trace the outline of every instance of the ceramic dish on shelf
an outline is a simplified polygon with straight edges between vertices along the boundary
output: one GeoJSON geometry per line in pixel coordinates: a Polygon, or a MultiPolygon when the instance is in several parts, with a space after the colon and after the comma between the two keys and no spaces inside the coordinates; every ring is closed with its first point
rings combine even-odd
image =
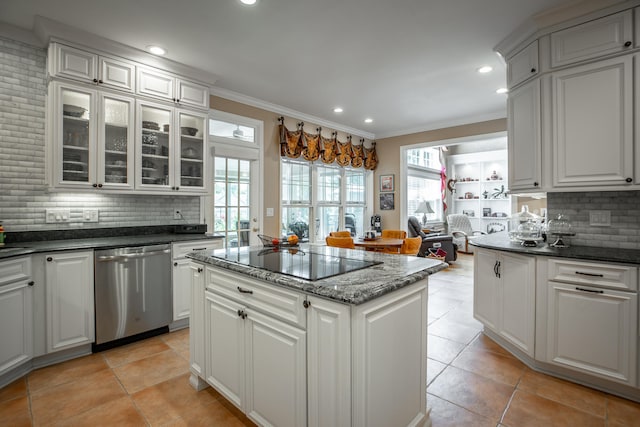
{"type": "Polygon", "coordinates": [[[181,134],[184,135],[190,136],[194,136],[197,134],[198,130],[197,128],[189,127],[181,127],[181,134]]]}
{"type": "Polygon", "coordinates": [[[68,104],[63,104],[63,115],[79,118],[80,117],[84,114],[86,110],[85,108],[74,105],[68,104]]]}

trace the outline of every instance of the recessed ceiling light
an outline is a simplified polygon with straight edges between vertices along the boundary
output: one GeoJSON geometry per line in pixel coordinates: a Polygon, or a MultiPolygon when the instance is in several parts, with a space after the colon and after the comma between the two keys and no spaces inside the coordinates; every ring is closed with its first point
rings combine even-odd
{"type": "Polygon", "coordinates": [[[500,88],[496,90],[496,93],[501,94],[503,94],[508,93],[508,89],[506,88],[500,88]]]}
{"type": "Polygon", "coordinates": [[[343,108],[339,107],[335,107],[333,110],[333,112],[338,113],[339,113],[343,112],[343,108]]]}
{"type": "Polygon", "coordinates": [[[147,46],[148,51],[153,54],[158,55],[164,55],[166,54],[166,50],[164,48],[157,46],[150,45],[152,46],[147,46]]]}
{"type": "Polygon", "coordinates": [[[373,121],[373,119],[371,118],[367,118],[363,121],[366,123],[372,123],[373,121]]]}
{"type": "Polygon", "coordinates": [[[251,6],[256,4],[257,2],[257,0],[240,0],[241,3],[245,5],[251,6]]]}
{"type": "Polygon", "coordinates": [[[494,69],[490,66],[486,65],[477,69],[477,72],[483,74],[491,72],[494,69]]]}

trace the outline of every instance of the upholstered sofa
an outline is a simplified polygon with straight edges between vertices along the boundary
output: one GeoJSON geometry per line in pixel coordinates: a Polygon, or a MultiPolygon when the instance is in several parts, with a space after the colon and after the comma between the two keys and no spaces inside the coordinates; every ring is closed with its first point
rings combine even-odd
{"type": "Polygon", "coordinates": [[[440,243],[440,248],[446,252],[445,261],[450,262],[457,260],[457,247],[453,242],[453,237],[449,235],[436,233],[432,234],[427,234],[423,232],[420,222],[416,217],[410,216],[408,220],[408,231],[409,237],[415,237],[419,236],[422,237],[422,243],[417,256],[425,257],[429,255],[429,249],[434,247],[434,243],[440,243]]]}

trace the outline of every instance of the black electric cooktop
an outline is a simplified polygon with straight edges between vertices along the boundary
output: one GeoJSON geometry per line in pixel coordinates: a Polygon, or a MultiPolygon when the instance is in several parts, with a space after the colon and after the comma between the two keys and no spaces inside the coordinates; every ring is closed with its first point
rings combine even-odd
{"type": "Polygon", "coordinates": [[[383,263],[379,261],[371,261],[307,252],[297,248],[266,248],[259,250],[253,249],[247,250],[242,249],[230,249],[223,251],[215,251],[212,256],[225,259],[229,261],[295,277],[313,281],[330,277],[365,268],[383,263]]]}

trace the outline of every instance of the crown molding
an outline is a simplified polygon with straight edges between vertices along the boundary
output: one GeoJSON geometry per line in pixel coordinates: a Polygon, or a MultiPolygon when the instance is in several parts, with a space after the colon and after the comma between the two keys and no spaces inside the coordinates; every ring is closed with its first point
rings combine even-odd
{"type": "MultiPolygon", "coordinates": [[[[371,140],[375,140],[376,134],[347,126],[304,113],[285,107],[255,98],[219,87],[212,87],[209,94],[258,108],[276,113],[285,116],[301,120],[338,131],[344,132],[348,134],[365,138],[371,140]]],[[[215,104],[211,108],[215,109],[215,104]]]]}
{"type": "Polygon", "coordinates": [[[5,22],[0,22],[0,36],[16,41],[20,42],[36,47],[41,48],[45,48],[46,44],[41,41],[33,32],[13,25],[5,22]]]}
{"type": "Polygon", "coordinates": [[[429,123],[424,126],[408,129],[389,132],[380,134],[375,134],[378,140],[395,137],[448,128],[465,125],[469,125],[498,119],[506,119],[506,107],[504,110],[491,112],[478,115],[463,117],[449,120],[445,120],[429,123]]]}

